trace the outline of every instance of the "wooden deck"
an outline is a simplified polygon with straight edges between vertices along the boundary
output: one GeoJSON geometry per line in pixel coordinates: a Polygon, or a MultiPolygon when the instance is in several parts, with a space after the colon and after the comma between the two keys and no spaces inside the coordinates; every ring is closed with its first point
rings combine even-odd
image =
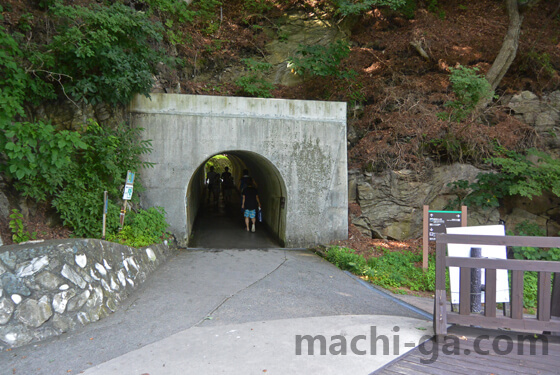
{"type": "Polygon", "coordinates": [[[458,374],[473,375],[484,374],[503,375],[518,374],[560,374],[560,336],[536,336],[532,334],[482,329],[459,326],[451,326],[445,341],[434,348],[434,341],[428,341],[373,373],[377,375],[416,374],[430,374],[435,375],[458,374]],[[528,338],[535,340],[532,344],[528,338]],[[542,338],[546,337],[547,343],[542,338]],[[531,354],[531,346],[534,352],[531,354]]]}

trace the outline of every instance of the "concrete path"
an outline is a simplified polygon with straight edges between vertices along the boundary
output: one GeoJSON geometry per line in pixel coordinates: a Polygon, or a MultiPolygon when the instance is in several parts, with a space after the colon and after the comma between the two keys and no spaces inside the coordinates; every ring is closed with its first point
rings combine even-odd
{"type": "Polygon", "coordinates": [[[99,322],[84,327],[79,331],[44,342],[0,353],[0,374],[117,374],[121,375],[164,374],[368,374],[418,344],[424,335],[431,335],[431,321],[369,287],[309,251],[265,250],[183,251],[173,256],[144,283],[115,313],[99,322]],[[297,336],[307,336],[298,341],[297,336]]]}

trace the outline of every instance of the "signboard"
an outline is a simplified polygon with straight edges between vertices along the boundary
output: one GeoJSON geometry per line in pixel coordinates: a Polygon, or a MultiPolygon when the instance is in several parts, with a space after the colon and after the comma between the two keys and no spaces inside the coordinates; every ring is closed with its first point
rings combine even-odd
{"type": "Polygon", "coordinates": [[[133,186],[135,174],[134,172],[128,171],[127,174],[125,186],[123,196],[123,200],[131,200],[133,192],[133,186]]]}
{"type": "Polygon", "coordinates": [[[459,227],[463,226],[461,221],[462,213],[461,211],[428,211],[428,241],[436,241],[436,233],[446,233],[446,228],[459,227]]]}
{"type": "Polygon", "coordinates": [[[133,192],[133,185],[132,185],[126,184],[128,185],[125,185],[123,196],[123,200],[131,200],[133,192]]]}
{"type": "Polygon", "coordinates": [[[446,233],[446,228],[459,227],[465,227],[467,224],[467,206],[462,206],[460,211],[443,211],[429,210],[429,205],[423,205],[423,268],[428,269],[428,250],[430,241],[436,241],[438,233],[446,233]]]}
{"type": "MultiPolygon", "coordinates": [[[[473,245],[465,244],[448,244],[448,256],[459,257],[470,257],[470,251],[471,247],[478,247],[482,249],[482,258],[507,259],[507,253],[506,246],[473,245]]],[[[446,233],[453,234],[490,235],[501,236],[505,236],[505,229],[503,225],[488,225],[486,226],[480,226],[453,228],[448,228],[446,233]]],[[[503,269],[498,269],[496,273],[496,302],[509,302],[509,287],[507,270],[503,269]]],[[[460,267],[449,267],[450,284],[451,294],[451,302],[455,304],[459,303],[460,267]]],[[[485,282],[485,273],[483,268],[481,279],[483,285],[485,282]]],[[[484,304],[484,292],[482,292],[482,301],[484,304]]]]}

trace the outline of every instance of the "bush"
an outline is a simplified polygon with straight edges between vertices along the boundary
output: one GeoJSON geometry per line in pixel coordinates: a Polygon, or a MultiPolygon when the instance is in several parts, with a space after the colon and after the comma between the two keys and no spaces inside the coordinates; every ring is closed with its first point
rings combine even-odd
{"type": "Polygon", "coordinates": [[[153,207],[146,210],[139,210],[138,212],[130,211],[125,217],[125,224],[122,230],[118,231],[114,231],[107,236],[108,240],[134,247],[144,247],[156,243],[160,243],[167,237],[166,232],[168,225],[165,219],[165,210],[161,207],[153,207]]]}
{"type": "Polygon", "coordinates": [[[476,205],[483,208],[498,207],[501,199],[507,196],[519,195],[530,199],[534,196],[540,196],[545,191],[549,191],[560,198],[560,160],[553,159],[550,155],[535,149],[529,149],[526,156],[517,152],[501,149],[502,156],[488,159],[487,162],[498,168],[499,172],[489,173],[482,173],[477,176],[477,181],[472,183],[465,180],[460,180],[450,184],[460,198],[452,204],[476,205]],[[529,156],[534,156],[538,158],[538,163],[536,164],[529,160],[529,156]]]}
{"type": "Polygon", "coordinates": [[[355,253],[353,249],[343,247],[333,246],[328,249],[326,253],[326,259],[341,269],[346,270],[359,275],[363,275],[367,270],[367,264],[365,259],[360,255],[355,253]]]}
{"type": "Polygon", "coordinates": [[[136,93],[148,95],[153,84],[152,75],[156,73],[156,64],[165,60],[164,55],[151,46],[162,40],[163,28],[161,24],[151,21],[145,13],[135,11],[117,1],[110,6],[93,5],[89,8],[80,6],[66,6],[56,3],[49,10],[57,21],[57,33],[50,44],[46,45],[42,52],[42,59],[47,65],[44,69],[54,69],[57,73],[61,73],[60,80],[65,92],[77,101],[83,100],[93,104],[101,102],[127,104],[136,93]]]}
{"type": "Polygon", "coordinates": [[[337,12],[343,16],[352,15],[357,15],[362,14],[369,10],[375,6],[387,6],[391,8],[396,10],[405,6],[406,4],[406,0],[360,0],[356,1],[350,0],[335,0],[334,2],[337,7],[337,12]]]}
{"type": "Polygon", "coordinates": [[[357,74],[353,71],[345,70],[340,70],[340,65],[343,59],[349,56],[350,52],[350,46],[347,41],[339,40],[326,46],[318,45],[300,45],[295,57],[289,59],[289,65],[292,69],[294,73],[305,76],[309,76],[347,78],[352,78],[357,74]]]}
{"type": "MultiPolygon", "coordinates": [[[[120,189],[128,170],[138,170],[152,165],[139,160],[141,155],[150,152],[151,142],[139,140],[141,129],[135,129],[122,124],[114,130],[103,128],[93,121],[88,124],[83,135],[72,131],[57,131],[51,124],[40,123],[9,123],[8,128],[0,132],[0,145],[5,151],[5,163],[1,166],[4,173],[14,181],[14,186],[25,196],[38,201],[50,201],[62,219],[64,224],[71,228],[76,236],[85,237],[100,237],[101,233],[100,219],[102,215],[102,203],[103,191],[107,190],[111,197],[116,198],[122,194],[120,189]]],[[[135,191],[141,190],[141,181],[137,180],[135,184],[135,191]]]]}
{"type": "Polygon", "coordinates": [[[437,114],[440,118],[445,119],[449,118],[451,121],[460,122],[464,120],[476,107],[482,100],[492,97],[494,94],[489,83],[484,76],[478,74],[478,68],[471,68],[460,66],[457,68],[450,68],[451,73],[450,80],[453,87],[453,91],[457,100],[445,103],[445,107],[451,108],[450,113],[443,113],[437,114]]]}
{"type": "Polygon", "coordinates": [[[274,89],[274,85],[264,79],[263,75],[268,72],[272,68],[271,64],[265,62],[261,62],[251,59],[243,59],[249,73],[246,75],[240,77],[235,81],[236,85],[240,87],[240,93],[253,97],[257,97],[268,98],[272,97],[271,91],[274,89]]]}

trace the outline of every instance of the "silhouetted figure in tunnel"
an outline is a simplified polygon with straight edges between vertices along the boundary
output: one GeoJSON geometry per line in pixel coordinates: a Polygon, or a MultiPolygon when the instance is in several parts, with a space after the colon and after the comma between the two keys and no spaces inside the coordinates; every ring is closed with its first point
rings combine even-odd
{"type": "Polygon", "coordinates": [[[220,175],[214,171],[214,167],[211,165],[210,170],[207,174],[208,197],[208,201],[212,200],[217,206],[219,201],[220,187],[220,175]]]}
{"type": "Polygon", "coordinates": [[[221,183],[223,199],[224,200],[224,204],[227,205],[231,203],[232,191],[234,187],[234,183],[232,175],[229,171],[229,167],[225,167],[225,171],[222,173],[221,177],[222,183],[221,183]]]}
{"type": "Polygon", "coordinates": [[[256,221],[257,209],[260,209],[261,207],[257,189],[254,186],[253,180],[249,177],[246,181],[247,186],[244,189],[242,193],[242,208],[244,211],[245,222],[246,226],[246,230],[254,232],[256,231],[256,221]],[[252,223],[252,228],[250,228],[250,220],[252,223]]]}

